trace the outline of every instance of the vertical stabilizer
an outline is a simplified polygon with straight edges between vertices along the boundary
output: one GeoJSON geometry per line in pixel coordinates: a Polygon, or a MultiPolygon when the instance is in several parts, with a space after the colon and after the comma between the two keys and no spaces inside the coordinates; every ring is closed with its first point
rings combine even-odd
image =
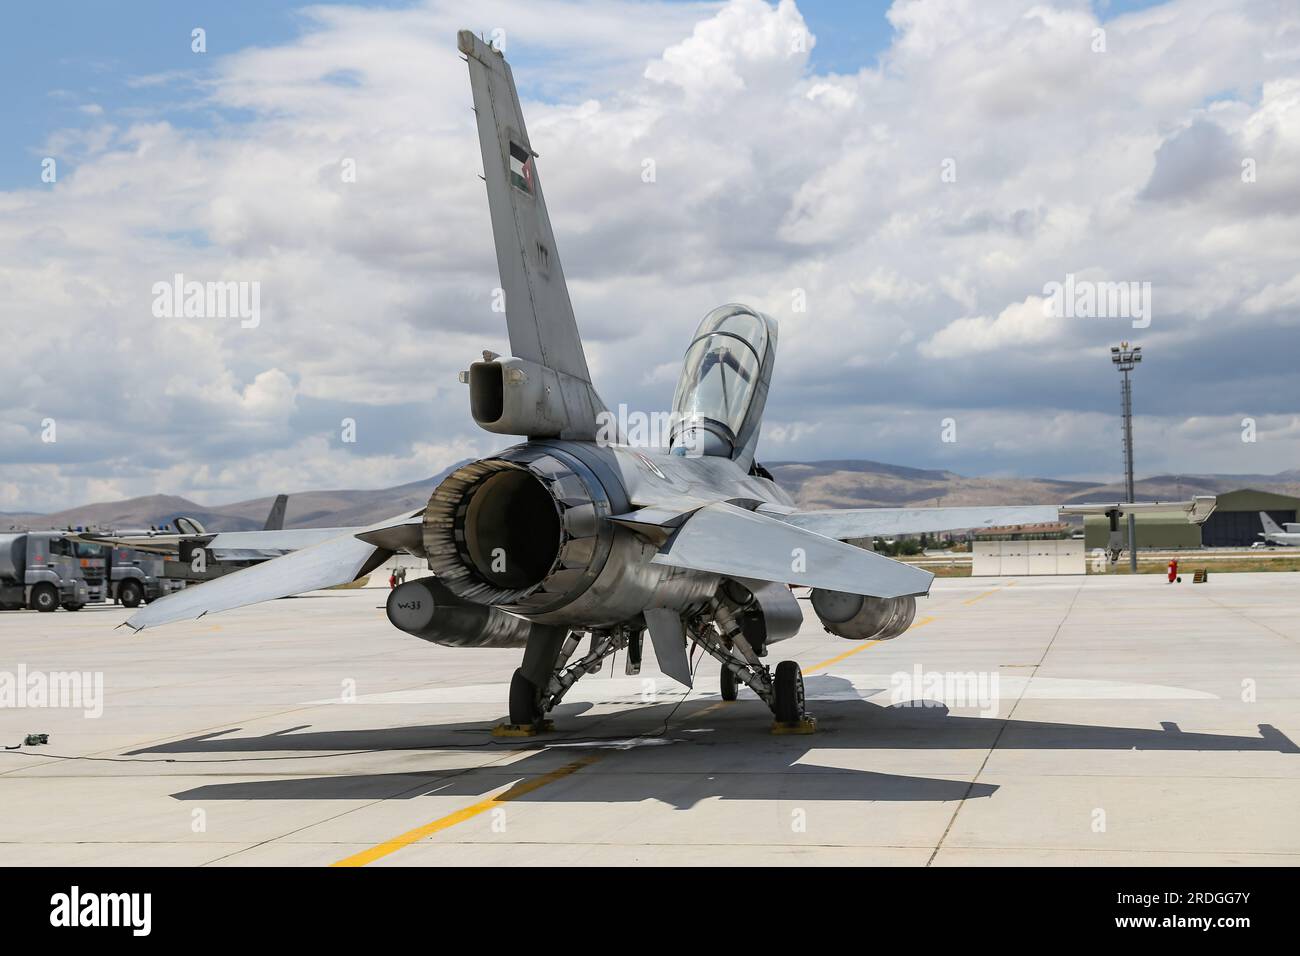
{"type": "Polygon", "coordinates": [[[266,520],[263,530],[267,531],[282,530],[284,526],[288,495],[280,494],[276,498],[266,520]]]}
{"type": "Polygon", "coordinates": [[[493,232],[505,304],[511,353],[587,383],[591,381],[536,168],[536,155],[530,145],[510,68],[501,53],[468,31],[460,31],[457,45],[468,61],[493,232]]]}

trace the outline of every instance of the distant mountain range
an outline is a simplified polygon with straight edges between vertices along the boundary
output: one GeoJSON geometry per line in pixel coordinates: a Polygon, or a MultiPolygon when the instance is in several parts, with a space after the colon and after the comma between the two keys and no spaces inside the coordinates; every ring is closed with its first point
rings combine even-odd
{"type": "MultiPolygon", "coordinates": [[[[825,508],[1037,504],[1053,504],[1122,500],[1123,485],[1035,478],[968,477],[947,471],[918,469],[863,460],[834,460],[830,461],[766,463],[767,468],[803,509],[825,508]]],[[[162,526],[181,514],[198,520],[207,530],[256,530],[262,527],[274,499],[266,497],[217,506],[205,506],[179,496],[155,495],[117,501],[87,504],[50,514],[0,514],[0,528],[91,526],[120,529],[162,526]]],[[[285,527],[303,528],[363,525],[424,507],[437,484],[460,463],[428,479],[385,489],[290,492],[285,527]]],[[[1245,487],[1300,496],[1300,468],[1271,475],[1160,475],[1137,481],[1138,500],[1174,500],[1198,494],[1217,494],[1245,487]]]]}
{"type": "MultiPolygon", "coordinates": [[[[1123,482],[1103,483],[1034,478],[996,477],[967,477],[947,471],[925,470],[861,460],[765,463],[776,479],[802,507],[810,509],[863,507],[948,506],[1031,504],[1060,504],[1124,500],[1123,482]]],[[[1177,500],[1197,495],[1216,494],[1246,488],[1300,496],[1300,468],[1269,475],[1159,475],[1135,481],[1135,495],[1138,500],[1177,500]]]]}
{"type": "MultiPolygon", "coordinates": [[[[169,495],[151,495],[118,501],[87,504],[45,515],[7,514],[0,516],[0,527],[62,528],[72,526],[120,529],[158,527],[170,523],[179,515],[193,518],[212,531],[261,530],[274,501],[274,497],[265,497],[216,506],[206,506],[182,497],[169,495]]],[[[380,490],[335,490],[290,492],[285,521],[285,528],[311,528],[367,525],[406,511],[414,511],[426,505],[433,490],[459,464],[425,480],[380,490]]]]}

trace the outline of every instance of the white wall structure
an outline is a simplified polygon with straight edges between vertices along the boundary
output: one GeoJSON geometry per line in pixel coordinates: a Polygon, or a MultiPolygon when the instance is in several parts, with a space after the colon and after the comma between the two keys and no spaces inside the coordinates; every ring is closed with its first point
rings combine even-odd
{"type": "Polygon", "coordinates": [[[371,572],[368,583],[364,586],[371,588],[381,588],[385,590],[389,589],[388,579],[397,568],[401,567],[407,569],[406,580],[412,580],[423,577],[429,576],[433,573],[428,569],[426,559],[401,552],[392,556],[378,568],[371,572]]]}
{"type": "Polygon", "coordinates": [[[1074,575],[1086,573],[1084,541],[1079,539],[975,541],[973,545],[972,576],[1074,575]]]}

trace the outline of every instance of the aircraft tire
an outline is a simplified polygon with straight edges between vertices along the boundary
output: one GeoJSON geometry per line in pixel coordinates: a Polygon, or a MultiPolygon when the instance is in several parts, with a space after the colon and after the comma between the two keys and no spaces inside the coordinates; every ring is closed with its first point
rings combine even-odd
{"type": "Polygon", "coordinates": [[[538,699],[538,688],[523,674],[522,669],[516,669],[512,677],[509,694],[509,722],[514,725],[525,726],[536,724],[543,716],[538,699]]]}
{"type": "Polygon", "coordinates": [[[720,678],[721,696],[724,701],[736,701],[738,693],[738,681],[734,673],[731,669],[724,666],[721,672],[720,678]]]}
{"type": "Polygon", "coordinates": [[[805,690],[801,670],[796,661],[782,661],[777,666],[774,677],[774,693],[775,699],[773,708],[775,719],[781,723],[796,723],[805,716],[805,690]]]}

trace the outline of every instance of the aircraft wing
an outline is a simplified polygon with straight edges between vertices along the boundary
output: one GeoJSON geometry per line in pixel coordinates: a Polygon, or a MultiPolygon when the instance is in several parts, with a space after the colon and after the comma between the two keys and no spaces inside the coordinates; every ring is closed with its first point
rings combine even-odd
{"type": "Polygon", "coordinates": [[[274,530],[188,534],[147,532],[118,534],[86,532],[72,533],[67,536],[89,543],[123,546],[145,552],[166,555],[177,555],[182,541],[195,541],[212,550],[217,560],[262,560],[276,557],[342,534],[364,531],[364,527],[274,530]]]}
{"type": "Polygon", "coordinates": [[[806,586],[879,597],[927,594],[934,576],[930,572],[839,541],[770,516],[721,502],[699,508],[673,535],[653,559],[655,563],[742,578],[806,586]]]}
{"type": "Polygon", "coordinates": [[[326,539],[265,562],[174,593],[150,604],[132,616],[126,623],[135,630],[198,617],[211,613],[352,582],[390,557],[392,551],[360,537],[364,535],[382,540],[385,533],[398,529],[397,534],[405,534],[412,516],[404,514],[363,529],[345,529],[326,539]]]}
{"type": "Polygon", "coordinates": [[[1176,515],[1185,514],[1189,523],[1202,524],[1217,505],[1215,496],[1199,496],[1191,500],[1174,502],[1100,503],[1065,505],[987,506],[912,508],[841,509],[779,513],[760,509],[789,524],[840,540],[858,538],[1053,523],[1068,515],[1147,513],[1176,515]]]}
{"type": "Polygon", "coordinates": [[[66,536],[75,540],[93,544],[105,544],[128,547],[143,552],[165,555],[174,555],[178,552],[181,540],[204,540],[212,536],[206,534],[202,535],[148,532],[115,534],[90,532],[66,533],[66,536]]]}
{"type": "Polygon", "coordinates": [[[1184,515],[1189,523],[1203,524],[1213,512],[1217,504],[1217,496],[1197,496],[1190,500],[1166,502],[1090,503],[1061,506],[1060,511],[1062,515],[1081,514],[1109,514],[1112,510],[1121,515],[1130,514],[1153,514],[1184,515]]]}
{"type": "Polygon", "coordinates": [[[1057,506],[1027,506],[991,507],[952,507],[852,509],[794,512],[777,517],[789,524],[835,539],[843,539],[939,532],[964,529],[1052,523],[1061,520],[1057,506]]]}
{"type": "Polygon", "coordinates": [[[270,559],[344,534],[352,534],[364,530],[362,527],[274,530],[216,533],[206,545],[218,561],[270,559]]]}

